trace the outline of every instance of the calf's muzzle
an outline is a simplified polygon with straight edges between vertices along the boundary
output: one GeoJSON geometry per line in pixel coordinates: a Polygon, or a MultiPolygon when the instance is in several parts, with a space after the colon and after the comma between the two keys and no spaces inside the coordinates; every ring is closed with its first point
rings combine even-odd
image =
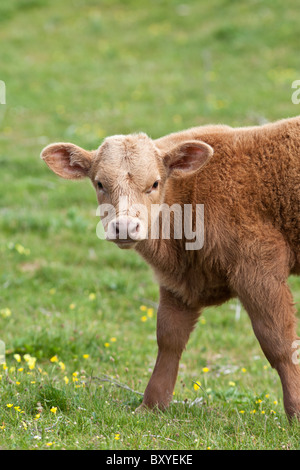
{"type": "Polygon", "coordinates": [[[132,244],[139,241],[145,237],[141,237],[141,221],[137,218],[126,216],[121,216],[111,221],[108,226],[106,239],[109,241],[113,241],[118,244],[132,244]]]}

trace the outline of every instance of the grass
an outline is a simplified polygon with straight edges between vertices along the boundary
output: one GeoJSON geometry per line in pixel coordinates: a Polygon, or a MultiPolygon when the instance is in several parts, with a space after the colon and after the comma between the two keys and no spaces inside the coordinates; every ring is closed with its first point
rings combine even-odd
{"type": "MultiPolygon", "coordinates": [[[[6,363],[0,370],[0,449],[299,449],[299,429],[297,424],[288,425],[283,409],[279,379],[262,354],[245,311],[236,319],[236,302],[205,310],[183,356],[173,402],[166,413],[136,415],[134,411],[139,404],[156,358],[155,307],[158,301],[158,288],[148,267],[134,252],[124,252],[96,238],[96,200],[92,187],[86,182],[72,183],[57,179],[39,159],[40,150],[50,142],[67,140],[90,149],[97,147],[106,135],[143,130],[153,137],[191,126],[217,122],[233,125],[249,125],[299,114],[299,108],[291,103],[291,83],[299,77],[298,5],[296,1],[242,1],[214,0],[205,3],[162,0],[152,3],[114,0],[69,2],[29,0],[14,0],[0,4],[0,40],[5,46],[0,49],[0,79],[6,83],[6,105],[0,105],[0,160],[1,164],[0,239],[0,337],[6,346],[6,363]]],[[[290,283],[296,302],[300,300],[300,279],[291,278],[290,283]]]]}

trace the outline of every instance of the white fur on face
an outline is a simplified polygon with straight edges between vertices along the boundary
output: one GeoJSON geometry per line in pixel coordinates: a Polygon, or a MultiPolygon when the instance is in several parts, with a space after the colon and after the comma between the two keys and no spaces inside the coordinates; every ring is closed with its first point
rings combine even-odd
{"type": "Polygon", "coordinates": [[[141,237],[146,236],[150,222],[151,208],[151,204],[157,204],[159,200],[160,188],[153,188],[154,182],[160,181],[162,165],[158,152],[152,140],[145,134],[134,134],[129,136],[118,135],[107,138],[98,150],[96,160],[96,167],[94,171],[94,177],[95,185],[99,180],[104,188],[100,190],[97,188],[99,204],[111,204],[115,209],[116,217],[125,216],[139,219],[140,223],[140,233],[141,237]]]}

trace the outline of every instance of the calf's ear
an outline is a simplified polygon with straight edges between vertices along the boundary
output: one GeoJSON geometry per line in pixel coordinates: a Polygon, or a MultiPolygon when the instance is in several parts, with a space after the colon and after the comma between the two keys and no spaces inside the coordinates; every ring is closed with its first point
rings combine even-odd
{"type": "Polygon", "coordinates": [[[194,140],[196,141],[187,141],[179,144],[168,152],[167,153],[163,160],[165,165],[170,173],[174,171],[176,170],[176,173],[174,172],[174,176],[180,176],[184,173],[191,173],[196,171],[203,167],[210,159],[213,154],[213,148],[209,145],[203,142],[194,140]]]}
{"type": "Polygon", "coordinates": [[[93,157],[93,152],[87,151],[71,143],[54,143],[45,147],[41,153],[41,157],[53,172],[66,179],[79,179],[88,176],[93,157]]]}

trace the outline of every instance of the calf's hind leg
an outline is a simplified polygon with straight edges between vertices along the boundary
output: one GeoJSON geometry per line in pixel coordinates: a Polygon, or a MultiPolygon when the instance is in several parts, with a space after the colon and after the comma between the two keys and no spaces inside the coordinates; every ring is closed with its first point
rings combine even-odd
{"type": "MultiPolygon", "coordinates": [[[[295,310],[292,295],[286,283],[277,279],[264,276],[253,282],[254,276],[251,283],[242,285],[242,278],[240,278],[238,294],[250,317],[255,334],[265,355],[273,368],[277,370],[281,380],[283,392],[283,397],[285,410],[289,418],[296,416],[300,420],[300,369],[293,353],[293,349],[297,343],[295,310]]],[[[250,279],[248,271],[248,279],[250,279]]]]}

